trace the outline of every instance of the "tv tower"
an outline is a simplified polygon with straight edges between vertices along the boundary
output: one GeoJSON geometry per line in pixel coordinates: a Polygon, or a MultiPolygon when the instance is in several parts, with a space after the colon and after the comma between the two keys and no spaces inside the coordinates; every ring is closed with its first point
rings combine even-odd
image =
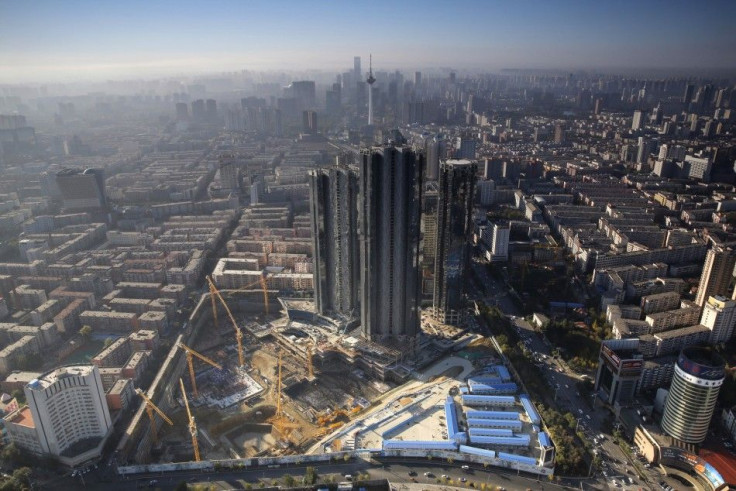
{"type": "Polygon", "coordinates": [[[369,57],[369,75],[367,79],[368,87],[369,85],[368,92],[369,90],[368,99],[368,125],[372,125],[373,123],[372,93],[372,86],[376,80],[373,76],[372,71],[372,53],[369,57]]]}

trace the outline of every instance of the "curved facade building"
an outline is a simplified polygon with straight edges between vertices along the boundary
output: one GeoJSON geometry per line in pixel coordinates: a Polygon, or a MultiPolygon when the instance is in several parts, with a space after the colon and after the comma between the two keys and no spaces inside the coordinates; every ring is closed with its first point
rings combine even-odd
{"type": "Polygon", "coordinates": [[[665,406],[661,425],[665,433],[681,441],[695,444],[700,443],[705,440],[720,388],[725,378],[725,364],[723,359],[714,351],[710,348],[698,347],[690,347],[682,351],[675,366],[675,371],[665,406]]]}

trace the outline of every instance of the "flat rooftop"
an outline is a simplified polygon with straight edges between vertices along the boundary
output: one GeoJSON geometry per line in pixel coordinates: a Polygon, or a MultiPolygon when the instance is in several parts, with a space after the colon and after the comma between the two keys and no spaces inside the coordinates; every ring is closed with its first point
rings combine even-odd
{"type": "Polygon", "coordinates": [[[63,378],[71,376],[86,376],[90,374],[93,369],[93,365],[73,365],[71,366],[61,367],[45,374],[29,383],[28,387],[33,390],[43,390],[59,381],[63,378]]]}
{"type": "Polygon", "coordinates": [[[33,420],[30,408],[27,405],[14,414],[9,421],[15,424],[29,428],[35,428],[35,424],[33,420]]]}

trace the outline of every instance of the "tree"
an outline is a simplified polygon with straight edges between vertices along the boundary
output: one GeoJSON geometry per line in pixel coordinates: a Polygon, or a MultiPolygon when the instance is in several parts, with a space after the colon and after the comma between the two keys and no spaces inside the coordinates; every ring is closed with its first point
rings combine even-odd
{"type": "Polygon", "coordinates": [[[13,479],[17,482],[24,488],[30,488],[30,479],[32,472],[31,468],[27,467],[22,467],[17,469],[13,473],[13,479]]]}
{"type": "Polygon", "coordinates": [[[109,337],[105,339],[103,344],[103,348],[107,348],[109,346],[114,342],[114,338],[110,337],[109,337]]]}
{"type": "Polygon", "coordinates": [[[188,485],[186,481],[181,481],[176,485],[175,490],[176,491],[187,491],[188,489],[188,485]]]}
{"type": "Polygon", "coordinates": [[[88,325],[85,325],[80,328],[79,333],[80,335],[86,339],[87,339],[91,336],[92,332],[92,327],[88,325]]]}
{"type": "Polygon", "coordinates": [[[294,487],[295,483],[295,478],[289,474],[285,474],[282,478],[285,486],[288,487],[294,487]]]}
{"type": "Polygon", "coordinates": [[[24,404],[26,401],[24,392],[20,389],[16,389],[12,391],[11,396],[16,399],[19,404],[24,404]]]}
{"type": "Polygon", "coordinates": [[[306,467],[304,479],[304,484],[311,485],[312,485],[316,482],[317,478],[317,474],[315,469],[313,466],[309,466],[307,467],[306,467]]]}
{"type": "Polygon", "coordinates": [[[0,458],[5,461],[10,463],[14,463],[18,462],[19,458],[21,457],[21,453],[16,444],[11,442],[11,443],[5,446],[0,454],[0,458]]]}

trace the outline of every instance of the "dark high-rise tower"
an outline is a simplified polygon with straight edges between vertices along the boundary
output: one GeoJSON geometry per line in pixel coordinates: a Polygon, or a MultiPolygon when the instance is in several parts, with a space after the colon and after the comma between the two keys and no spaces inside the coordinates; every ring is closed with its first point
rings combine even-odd
{"type": "Polygon", "coordinates": [[[420,250],[420,223],[422,200],[422,174],[424,166],[424,155],[408,148],[388,146],[364,151],[362,155],[360,180],[359,213],[361,282],[361,321],[364,336],[372,340],[393,344],[402,343],[404,350],[413,350],[413,341],[419,326],[420,289],[419,270],[421,257],[420,250]]]}
{"type": "Polygon", "coordinates": [[[314,281],[315,303],[318,313],[333,313],[351,317],[357,317],[359,278],[358,235],[358,178],[354,171],[345,167],[315,170],[309,171],[310,193],[310,209],[312,220],[312,235],[314,254],[314,281]]]}
{"type": "Polygon", "coordinates": [[[470,241],[473,231],[472,216],[477,169],[477,163],[467,160],[449,160],[441,164],[439,184],[439,201],[437,213],[437,234],[434,276],[433,309],[434,316],[443,322],[452,324],[460,321],[462,303],[463,283],[469,263],[470,255],[470,241]]]}

